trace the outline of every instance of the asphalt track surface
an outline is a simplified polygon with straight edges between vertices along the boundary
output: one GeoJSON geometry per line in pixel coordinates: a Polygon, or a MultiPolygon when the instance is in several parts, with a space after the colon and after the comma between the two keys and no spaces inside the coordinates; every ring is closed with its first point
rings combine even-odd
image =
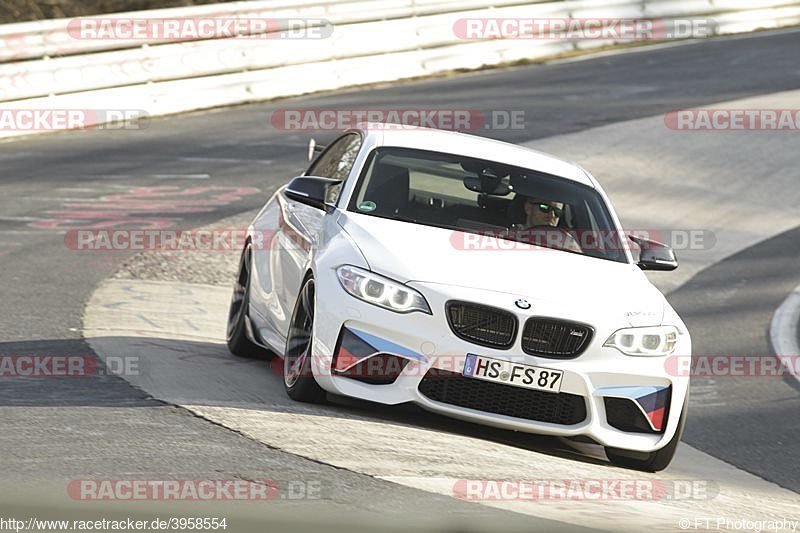
{"type": "MultiPolygon", "coordinates": [[[[202,207],[180,213],[168,207],[169,198],[141,216],[167,220],[176,228],[192,228],[261,206],[269,194],[305,166],[305,146],[310,134],[275,130],[270,123],[270,113],[280,109],[449,108],[525,111],[526,129],[477,132],[516,143],[704,104],[800,88],[800,37],[795,31],[653,49],[545,65],[524,66],[374,88],[364,88],[154,120],[142,131],[87,131],[37,137],[0,145],[0,284],[5,312],[0,315],[0,355],[92,354],[79,335],[83,306],[96,285],[115,271],[125,254],[109,259],[67,249],[63,229],[121,218],[110,198],[136,187],[226,187],[200,193],[202,207]],[[218,194],[239,189],[241,194],[220,200],[218,194]],[[94,218],[79,218],[80,211],[94,213],[94,218]],[[258,193],[241,192],[247,187],[259,189],[258,193]]],[[[65,379],[4,379],[0,393],[1,448],[14,451],[0,458],[5,480],[25,483],[89,476],[181,476],[199,478],[221,472],[238,472],[245,476],[295,479],[310,475],[339,480],[347,490],[332,491],[325,497],[332,507],[397,511],[396,501],[404,501],[423,515],[445,509],[467,516],[491,511],[405,489],[269,449],[154,400],[115,376],[95,376],[65,379]],[[166,441],[170,453],[157,453],[166,441]]],[[[798,232],[793,230],[733,256],[704,271],[669,297],[693,333],[696,353],[769,353],[767,330],[772,312],[799,281],[798,232]],[[722,305],[711,297],[734,281],[736,292],[722,305]]],[[[684,440],[706,452],[795,491],[800,491],[798,464],[796,391],[773,398],[761,383],[743,380],[730,384],[729,407],[723,415],[694,404],[684,440]]]]}

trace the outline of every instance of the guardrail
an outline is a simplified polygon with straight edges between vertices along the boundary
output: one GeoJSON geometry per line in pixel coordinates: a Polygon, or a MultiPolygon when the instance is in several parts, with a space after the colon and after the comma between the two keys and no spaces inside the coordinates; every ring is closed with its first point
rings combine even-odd
{"type": "MultiPolygon", "coordinates": [[[[93,17],[113,20],[144,19],[262,19],[276,21],[261,33],[223,38],[123,39],[75,39],[75,22],[67,19],[0,25],[0,109],[32,109],[115,108],[138,109],[158,115],[300,94],[355,85],[422,76],[455,69],[468,69],[525,59],[537,59],[579,49],[617,44],[619,40],[525,39],[464,40],[453,31],[456,20],[471,18],[575,19],[601,18],[673,21],[677,19],[700,18],[713,20],[715,35],[800,24],[800,0],[578,0],[523,3],[517,0],[354,0],[320,3],[307,0],[275,0],[232,3],[125,13],[93,17]],[[286,28],[281,26],[287,19],[302,20],[307,32],[312,28],[333,28],[330,37],[322,39],[283,39],[286,28]]],[[[0,137],[28,133],[0,130],[0,137]]]]}

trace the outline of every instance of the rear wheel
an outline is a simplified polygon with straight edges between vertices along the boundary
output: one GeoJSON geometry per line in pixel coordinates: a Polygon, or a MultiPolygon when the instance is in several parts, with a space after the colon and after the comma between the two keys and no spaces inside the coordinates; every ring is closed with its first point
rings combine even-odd
{"type": "Polygon", "coordinates": [[[326,398],[325,391],[319,386],[314,377],[311,370],[312,360],[313,332],[315,304],[315,286],[313,278],[308,278],[303,285],[296,303],[290,323],[284,358],[284,382],[287,393],[293,400],[304,402],[319,403],[324,402],[326,398]]]}
{"type": "Polygon", "coordinates": [[[252,253],[250,244],[248,242],[241,255],[238,273],[234,287],[229,310],[226,339],[228,348],[233,354],[241,357],[271,359],[275,356],[272,352],[252,342],[247,336],[247,326],[248,316],[251,272],[250,272],[252,253]]]}
{"type": "Polygon", "coordinates": [[[670,463],[674,456],[681,438],[684,428],[688,404],[688,395],[682,407],[679,421],[675,434],[666,446],[658,450],[651,452],[638,452],[634,451],[608,447],[605,448],[606,454],[610,462],[615,465],[626,468],[644,471],[653,472],[664,470],[670,463]]]}

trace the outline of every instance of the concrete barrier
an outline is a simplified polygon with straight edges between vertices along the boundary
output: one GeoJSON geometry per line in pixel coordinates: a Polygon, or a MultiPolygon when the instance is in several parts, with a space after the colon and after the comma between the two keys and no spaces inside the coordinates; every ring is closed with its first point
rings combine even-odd
{"type": "MultiPolygon", "coordinates": [[[[76,18],[0,25],[0,110],[59,109],[135,109],[152,116],[301,94],[356,85],[429,75],[456,69],[471,69],[521,60],[549,57],[570,51],[631,42],[627,39],[524,38],[516,39],[491,38],[465,39],[456,29],[460,19],[559,19],[569,21],[594,18],[656,21],[664,26],[686,19],[708,22],[705,35],[709,36],[800,24],[800,0],[583,0],[522,3],[516,0],[359,0],[319,3],[306,0],[240,2],[115,14],[96,18],[115,20],[213,19],[266,20],[274,22],[263,32],[221,38],[75,39],[76,18]],[[287,34],[287,20],[302,27],[299,39],[287,34]]],[[[0,137],[30,134],[30,130],[4,127],[0,121],[0,137]]]]}

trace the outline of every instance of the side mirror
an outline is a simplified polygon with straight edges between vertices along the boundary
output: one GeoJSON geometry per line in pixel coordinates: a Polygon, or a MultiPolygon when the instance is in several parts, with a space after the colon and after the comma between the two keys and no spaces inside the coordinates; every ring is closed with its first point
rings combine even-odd
{"type": "Polygon", "coordinates": [[[318,209],[321,209],[329,212],[333,209],[332,205],[326,203],[328,187],[342,183],[342,180],[312,176],[300,176],[294,178],[283,191],[286,197],[290,199],[318,209]]]}
{"type": "Polygon", "coordinates": [[[678,262],[674,251],[670,246],[657,242],[630,235],[630,239],[640,247],[639,259],[637,264],[643,270],[668,271],[675,270],[678,266],[678,262]]]}

